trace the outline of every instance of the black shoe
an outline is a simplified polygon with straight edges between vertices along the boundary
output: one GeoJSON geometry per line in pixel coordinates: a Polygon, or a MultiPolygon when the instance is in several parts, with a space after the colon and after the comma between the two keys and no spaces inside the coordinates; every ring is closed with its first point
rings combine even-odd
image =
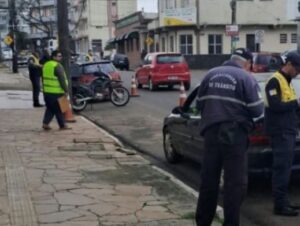
{"type": "Polygon", "coordinates": [[[298,212],[294,209],[288,206],[280,208],[274,208],[274,213],[275,215],[284,216],[298,216],[298,212]]]}
{"type": "Polygon", "coordinates": [[[32,106],[37,107],[43,107],[45,105],[39,104],[35,104],[32,106]]]}

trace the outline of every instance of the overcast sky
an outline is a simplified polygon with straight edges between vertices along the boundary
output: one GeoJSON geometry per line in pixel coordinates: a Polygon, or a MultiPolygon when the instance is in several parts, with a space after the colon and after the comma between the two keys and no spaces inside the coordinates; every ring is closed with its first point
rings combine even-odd
{"type": "Polygon", "coordinates": [[[144,11],[147,12],[157,12],[157,0],[138,0],[138,10],[142,10],[140,9],[144,8],[144,11]]]}

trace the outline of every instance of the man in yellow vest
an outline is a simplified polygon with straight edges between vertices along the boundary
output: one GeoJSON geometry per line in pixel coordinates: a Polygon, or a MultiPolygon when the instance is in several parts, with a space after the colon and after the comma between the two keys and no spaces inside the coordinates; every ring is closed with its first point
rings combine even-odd
{"type": "Polygon", "coordinates": [[[86,61],[89,62],[93,62],[94,61],[93,57],[93,53],[91,49],[89,49],[87,54],[86,57],[86,61]]]}
{"type": "Polygon", "coordinates": [[[59,98],[65,95],[68,95],[68,81],[63,67],[60,62],[62,58],[62,53],[59,51],[53,51],[51,56],[51,60],[46,62],[43,67],[43,87],[44,97],[46,105],[46,109],[43,120],[43,124],[42,128],[45,130],[50,130],[51,128],[49,125],[53,118],[55,116],[59,126],[61,130],[70,129],[66,124],[63,114],[61,111],[58,101],[59,98]]]}
{"type": "Polygon", "coordinates": [[[297,216],[298,214],[297,210],[300,209],[299,205],[290,203],[287,194],[293,159],[296,135],[298,133],[297,129],[298,121],[297,111],[299,110],[299,101],[293,88],[291,81],[294,78],[300,73],[300,54],[296,51],[291,51],[283,55],[283,65],[280,70],[275,73],[268,81],[265,88],[266,99],[265,106],[265,125],[267,133],[270,135],[273,155],[272,189],[272,193],[274,202],[274,215],[291,216],[297,216]]]}
{"type": "Polygon", "coordinates": [[[28,64],[29,77],[32,84],[33,104],[34,107],[40,107],[44,106],[39,103],[40,85],[40,81],[42,70],[42,65],[40,65],[39,59],[39,55],[37,52],[33,52],[31,56],[29,57],[28,64]]]}

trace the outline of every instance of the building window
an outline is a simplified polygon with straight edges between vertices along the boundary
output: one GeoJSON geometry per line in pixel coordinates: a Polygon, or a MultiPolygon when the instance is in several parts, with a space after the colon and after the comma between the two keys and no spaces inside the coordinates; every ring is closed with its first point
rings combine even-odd
{"type": "Polygon", "coordinates": [[[287,34],[280,34],[280,43],[283,43],[281,44],[286,43],[287,43],[287,34]]]}
{"type": "Polygon", "coordinates": [[[130,50],[133,51],[134,51],[134,48],[133,39],[130,39],[130,50]]]}
{"type": "Polygon", "coordinates": [[[220,34],[210,34],[208,37],[209,53],[210,54],[222,54],[222,35],[220,34]]]}
{"type": "Polygon", "coordinates": [[[297,43],[297,33],[292,33],[291,36],[291,43],[297,43]]]}
{"type": "Polygon", "coordinates": [[[185,8],[190,6],[190,0],[181,0],[181,8],[185,8]]]}
{"type": "Polygon", "coordinates": [[[165,52],[165,39],[166,38],[162,37],[162,52],[165,52]]]}
{"type": "Polygon", "coordinates": [[[170,39],[170,52],[174,52],[174,36],[171,36],[170,39]]]}
{"type": "Polygon", "coordinates": [[[126,49],[128,53],[130,50],[130,43],[128,39],[126,42],[126,49]]]}
{"type": "Polygon", "coordinates": [[[140,49],[140,40],[138,39],[136,39],[136,50],[139,51],[140,49]]]}
{"type": "Polygon", "coordinates": [[[189,55],[193,54],[193,36],[191,35],[180,35],[180,50],[181,54],[185,55],[189,55]]]}
{"type": "Polygon", "coordinates": [[[175,7],[175,0],[166,0],[166,9],[174,9],[175,7]]]}

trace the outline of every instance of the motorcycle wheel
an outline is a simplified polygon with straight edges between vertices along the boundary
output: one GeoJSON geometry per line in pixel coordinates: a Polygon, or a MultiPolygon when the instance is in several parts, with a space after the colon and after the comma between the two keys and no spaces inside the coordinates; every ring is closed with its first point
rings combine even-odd
{"type": "Polygon", "coordinates": [[[85,100],[81,101],[79,100],[85,97],[81,94],[77,94],[73,95],[72,103],[73,101],[72,107],[75,112],[79,112],[84,110],[85,109],[87,105],[87,101],[85,100]]]}
{"type": "Polygon", "coordinates": [[[129,102],[130,96],[129,91],[124,87],[116,87],[115,89],[114,87],[110,93],[110,101],[116,106],[121,107],[119,106],[124,106],[129,102]]]}

